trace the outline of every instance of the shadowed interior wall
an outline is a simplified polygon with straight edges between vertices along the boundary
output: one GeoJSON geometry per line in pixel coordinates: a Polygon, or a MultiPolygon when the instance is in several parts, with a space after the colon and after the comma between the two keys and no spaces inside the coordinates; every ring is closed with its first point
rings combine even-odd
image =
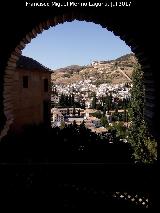
{"type": "Polygon", "coordinates": [[[51,75],[49,71],[29,70],[18,68],[17,68],[15,72],[14,79],[14,110],[13,112],[14,116],[14,122],[12,126],[12,130],[17,131],[21,129],[24,125],[31,124],[39,124],[44,122],[43,113],[43,102],[46,101],[50,102],[51,94],[51,75]],[[24,89],[23,80],[23,76],[28,77],[28,87],[24,89]],[[49,84],[48,85],[48,92],[44,90],[44,79],[48,79],[49,84]]]}

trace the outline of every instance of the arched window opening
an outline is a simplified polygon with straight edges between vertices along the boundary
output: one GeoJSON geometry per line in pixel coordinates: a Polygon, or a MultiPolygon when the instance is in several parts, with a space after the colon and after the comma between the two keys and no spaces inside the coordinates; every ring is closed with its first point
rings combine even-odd
{"type": "MultiPolygon", "coordinates": [[[[47,68],[47,64],[43,65],[43,62],[23,56],[20,57],[25,59],[25,72],[23,76],[23,88],[31,88],[32,91],[25,90],[21,95],[22,99],[18,97],[15,102],[14,115],[15,118],[12,124],[11,131],[19,131],[18,136],[21,135],[27,145],[31,137],[34,142],[38,140],[43,152],[43,143],[48,138],[44,158],[43,160],[48,161],[48,155],[55,160],[61,151],[61,157],[69,155],[69,161],[82,159],[78,153],[82,153],[83,159],[87,161],[90,152],[89,160],[94,158],[94,153],[98,153],[96,160],[106,160],[109,162],[133,162],[133,157],[137,161],[150,163],[156,161],[156,143],[149,135],[143,122],[144,118],[136,114],[141,112],[137,110],[138,106],[143,109],[145,103],[138,103],[138,96],[143,99],[144,93],[144,89],[139,95],[134,92],[135,86],[138,86],[138,82],[133,85],[132,77],[133,67],[140,70],[137,60],[135,56],[128,47],[122,50],[128,55],[121,54],[119,58],[115,55],[110,58],[99,58],[93,55],[88,64],[75,65],[74,59],[78,59],[77,51],[80,58],[86,57],[87,45],[81,41],[81,49],[78,51],[74,50],[74,52],[70,57],[73,62],[69,67],[64,66],[65,59],[59,59],[62,67],[58,67],[53,71],[53,67],[47,68]],[[32,65],[32,70],[29,78],[26,74],[28,66],[32,65]],[[70,159],[69,149],[74,155],[70,159]],[[139,129],[140,137],[136,130],[141,127],[143,127],[139,129]],[[20,107],[16,109],[18,102],[20,107]],[[135,119],[139,117],[139,123],[135,119]],[[132,127],[137,124],[136,128],[132,127]],[[137,139],[137,143],[133,142],[137,139]],[[22,126],[26,128],[21,129],[22,126]]],[[[53,66],[57,60],[56,55],[61,56],[63,52],[54,51],[54,55],[50,51],[53,61],[53,66]]],[[[96,53],[95,45],[99,53],[103,51],[94,44],[89,47],[90,53],[96,53]]],[[[109,42],[106,48],[109,53],[116,53],[116,46],[110,47],[109,42]]],[[[64,46],[63,40],[67,34],[61,33],[61,40],[59,48],[64,46]]],[[[15,86],[23,73],[15,75],[15,86]]],[[[71,51],[70,47],[63,50],[68,53],[66,62],[70,60],[68,56],[71,51]]],[[[44,49],[40,51],[40,56],[47,61],[47,57],[43,54],[44,49]]],[[[76,32],[74,38],[78,44],[80,38],[76,32]]],[[[38,160],[42,153],[37,154],[34,149],[33,152],[38,160]]],[[[90,40],[95,39],[91,35],[90,40]]],[[[87,42],[87,36],[83,41],[87,42]]],[[[33,53],[37,55],[38,50],[33,53]]],[[[144,87],[139,84],[139,88],[144,87]]],[[[36,150],[37,142],[34,146],[36,150]]]]}

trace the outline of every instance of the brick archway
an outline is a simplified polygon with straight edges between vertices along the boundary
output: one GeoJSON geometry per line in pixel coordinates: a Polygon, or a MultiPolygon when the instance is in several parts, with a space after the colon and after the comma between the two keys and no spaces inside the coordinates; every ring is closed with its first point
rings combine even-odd
{"type": "Polygon", "coordinates": [[[104,28],[106,28],[111,31],[117,36],[119,36],[122,40],[126,42],[127,45],[131,47],[132,52],[134,52],[138,60],[141,65],[144,72],[145,84],[145,118],[150,126],[150,130],[156,135],[153,130],[155,129],[153,122],[155,117],[156,97],[156,89],[155,85],[156,85],[152,66],[151,66],[147,51],[145,51],[144,45],[140,43],[137,38],[137,35],[133,36],[129,32],[127,33],[123,28],[121,29],[119,28],[118,23],[116,24],[101,18],[93,14],[82,13],[77,11],[73,12],[71,11],[68,13],[62,13],[51,18],[45,19],[37,24],[33,27],[31,26],[30,30],[25,36],[21,38],[13,50],[11,51],[7,61],[7,66],[5,66],[4,76],[3,93],[3,109],[6,120],[1,132],[0,133],[0,139],[6,135],[11,125],[14,120],[13,107],[12,99],[15,94],[14,89],[12,86],[14,79],[14,72],[16,65],[16,63],[26,45],[27,44],[40,33],[49,28],[58,25],[56,24],[61,24],[67,21],[71,21],[75,20],[92,22],[96,24],[100,24],[104,28]]]}

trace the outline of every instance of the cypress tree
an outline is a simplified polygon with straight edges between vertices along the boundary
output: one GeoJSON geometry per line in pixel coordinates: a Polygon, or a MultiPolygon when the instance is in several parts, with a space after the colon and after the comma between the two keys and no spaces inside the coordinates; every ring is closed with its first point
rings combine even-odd
{"type": "Polygon", "coordinates": [[[69,112],[69,108],[67,108],[67,115],[71,114],[69,112]]]}
{"type": "Polygon", "coordinates": [[[73,115],[75,116],[76,113],[75,106],[73,108],[73,115]]]}
{"type": "Polygon", "coordinates": [[[96,99],[97,101],[96,97],[96,93],[94,93],[92,103],[92,108],[95,109],[96,109],[96,99]]]}
{"type": "Polygon", "coordinates": [[[71,106],[73,106],[75,102],[74,98],[74,94],[72,94],[71,99],[71,106]]]}
{"type": "Polygon", "coordinates": [[[136,65],[133,71],[132,77],[132,81],[133,85],[131,91],[131,116],[132,124],[130,129],[129,140],[133,149],[133,155],[135,162],[145,163],[149,163],[153,162],[156,158],[157,154],[156,153],[156,142],[148,137],[148,131],[146,123],[144,119],[144,90],[143,73],[140,64],[136,65]]]}
{"type": "Polygon", "coordinates": [[[78,115],[80,118],[80,108],[78,111],[78,115]]]}
{"type": "Polygon", "coordinates": [[[70,95],[68,95],[68,107],[71,107],[71,102],[70,95]]]}

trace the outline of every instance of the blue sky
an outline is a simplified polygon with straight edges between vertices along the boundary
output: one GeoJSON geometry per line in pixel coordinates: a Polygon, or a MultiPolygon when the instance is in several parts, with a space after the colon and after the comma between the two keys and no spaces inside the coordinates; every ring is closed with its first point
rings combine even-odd
{"type": "Polygon", "coordinates": [[[25,48],[22,53],[24,55],[32,58],[51,69],[56,69],[71,65],[85,65],[90,64],[94,60],[108,60],[115,59],[121,56],[126,54],[131,53],[130,47],[125,44],[125,42],[111,32],[104,28],[99,25],[90,22],[80,21],[74,21],[70,22],[66,22],[50,28],[40,34],[29,43],[25,48]]]}

